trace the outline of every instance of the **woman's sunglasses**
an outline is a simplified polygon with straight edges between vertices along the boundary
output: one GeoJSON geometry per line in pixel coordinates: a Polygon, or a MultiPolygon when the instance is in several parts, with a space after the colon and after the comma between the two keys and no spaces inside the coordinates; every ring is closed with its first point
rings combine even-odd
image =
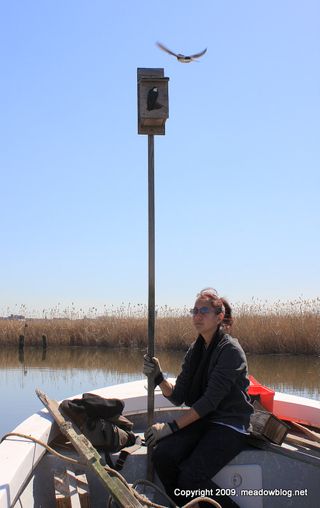
{"type": "Polygon", "coordinates": [[[195,307],[191,309],[190,310],[190,314],[193,316],[197,315],[199,312],[202,316],[203,315],[210,313],[216,313],[216,311],[211,307],[212,308],[205,306],[201,307],[195,307]]]}

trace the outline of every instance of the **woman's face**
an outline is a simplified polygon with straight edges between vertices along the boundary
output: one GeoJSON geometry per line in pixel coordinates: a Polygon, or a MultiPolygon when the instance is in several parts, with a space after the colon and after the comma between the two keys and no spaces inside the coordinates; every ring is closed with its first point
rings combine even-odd
{"type": "Polygon", "coordinates": [[[210,300],[198,298],[195,303],[194,308],[199,311],[193,315],[193,323],[198,333],[205,337],[205,338],[212,337],[223,318],[223,314],[221,313],[217,315],[214,308],[213,308],[210,300]]]}

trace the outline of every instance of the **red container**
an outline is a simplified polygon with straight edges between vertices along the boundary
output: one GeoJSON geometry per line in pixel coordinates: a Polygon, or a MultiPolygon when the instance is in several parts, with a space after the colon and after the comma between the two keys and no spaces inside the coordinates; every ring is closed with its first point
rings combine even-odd
{"type": "Polygon", "coordinates": [[[273,406],[274,396],[275,392],[271,389],[264,386],[259,383],[253,376],[249,375],[250,385],[248,389],[248,392],[252,400],[258,400],[263,407],[270,412],[273,412],[273,406]]]}

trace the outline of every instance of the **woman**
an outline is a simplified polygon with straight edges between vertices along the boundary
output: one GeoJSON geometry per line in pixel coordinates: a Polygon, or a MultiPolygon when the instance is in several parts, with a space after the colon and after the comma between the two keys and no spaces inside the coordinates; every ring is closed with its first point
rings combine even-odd
{"type": "Polygon", "coordinates": [[[185,356],[181,371],[174,386],[164,378],[158,359],[144,356],[144,374],[153,378],[155,386],[159,385],[163,395],[176,405],[186,404],[189,408],[184,411],[182,416],[170,423],[155,423],[145,433],[147,446],[155,446],[152,457],[157,472],[169,496],[181,507],[193,498],[180,495],[181,491],[189,490],[194,491],[208,489],[207,493],[224,507],[238,507],[228,496],[216,496],[217,485],[210,479],[244,448],[250,423],[250,416],[253,411],[247,391],[249,385],[246,356],[239,343],[226,332],[232,326],[231,307],[224,298],[220,298],[214,289],[208,288],[198,293],[194,308],[191,311],[194,326],[199,334],[197,339],[191,346],[185,356]]]}

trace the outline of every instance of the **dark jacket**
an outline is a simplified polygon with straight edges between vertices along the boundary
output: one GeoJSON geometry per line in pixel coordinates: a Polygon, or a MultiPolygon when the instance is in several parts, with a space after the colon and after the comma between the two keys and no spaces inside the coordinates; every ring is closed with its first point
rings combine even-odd
{"type": "MultiPolygon", "coordinates": [[[[210,353],[211,356],[208,362],[206,382],[201,394],[198,399],[192,405],[193,409],[198,413],[201,418],[205,418],[213,422],[219,422],[239,426],[244,425],[247,429],[249,426],[250,416],[253,410],[247,390],[249,384],[247,362],[245,354],[237,339],[232,338],[230,335],[221,333],[218,337],[213,339],[216,343],[210,353]]],[[[172,394],[168,399],[175,405],[180,405],[186,402],[188,395],[187,391],[190,386],[190,362],[195,344],[195,341],[187,352],[182,365],[182,371],[178,376],[172,394]]],[[[203,341],[203,354],[206,354],[203,338],[200,336],[203,341]]]]}

